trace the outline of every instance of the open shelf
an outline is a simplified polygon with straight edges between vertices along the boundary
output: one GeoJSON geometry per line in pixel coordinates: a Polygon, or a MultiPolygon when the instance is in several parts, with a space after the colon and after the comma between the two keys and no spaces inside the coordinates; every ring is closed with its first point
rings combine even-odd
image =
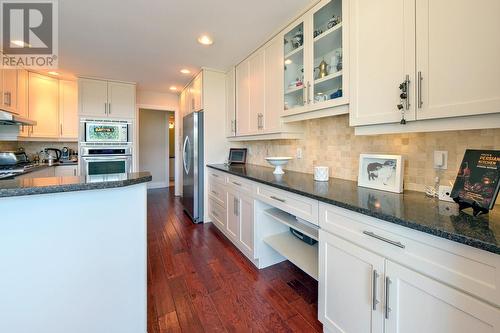
{"type": "Polygon", "coordinates": [[[314,58],[317,59],[324,57],[326,54],[330,53],[335,50],[342,48],[342,23],[339,23],[338,25],[332,28],[320,35],[314,38],[314,58]]]}
{"type": "Polygon", "coordinates": [[[294,229],[299,231],[308,236],[316,240],[319,238],[319,234],[318,227],[311,224],[309,225],[298,221],[295,216],[281,210],[277,208],[270,208],[263,211],[263,213],[280,222],[294,229]]]}
{"type": "Polygon", "coordinates": [[[342,23],[338,23],[337,25],[331,28],[319,35],[314,38],[314,42],[317,42],[325,38],[327,38],[336,31],[341,29],[342,27],[342,23]]]}
{"type": "Polygon", "coordinates": [[[282,233],[266,237],[262,240],[268,245],[316,280],[318,280],[318,265],[319,261],[318,256],[318,242],[314,245],[309,245],[298,239],[289,232],[282,233]]]}

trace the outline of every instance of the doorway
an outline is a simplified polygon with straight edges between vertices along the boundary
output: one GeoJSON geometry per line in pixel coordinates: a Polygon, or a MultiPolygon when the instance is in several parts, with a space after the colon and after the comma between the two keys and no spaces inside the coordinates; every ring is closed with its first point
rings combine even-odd
{"type": "Polygon", "coordinates": [[[152,177],[152,181],[148,183],[148,188],[166,188],[174,185],[175,177],[175,159],[176,155],[175,148],[175,127],[174,112],[161,110],[145,109],[140,108],[139,113],[139,171],[147,171],[151,173],[152,177]]]}

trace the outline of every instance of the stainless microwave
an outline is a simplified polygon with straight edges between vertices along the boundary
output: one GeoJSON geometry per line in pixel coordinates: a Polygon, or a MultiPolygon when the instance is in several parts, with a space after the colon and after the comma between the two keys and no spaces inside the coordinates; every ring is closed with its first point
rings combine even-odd
{"type": "Polygon", "coordinates": [[[81,142],[86,143],[101,143],[116,144],[131,143],[131,123],[127,121],[93,120],[82,120],[81,125],[81,142]]]}

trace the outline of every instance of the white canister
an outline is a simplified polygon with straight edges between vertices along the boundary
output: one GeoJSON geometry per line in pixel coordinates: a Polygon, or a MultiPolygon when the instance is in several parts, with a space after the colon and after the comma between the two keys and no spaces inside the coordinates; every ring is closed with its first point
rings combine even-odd
{"type": "Polygon", "coordinates": [[[328,181],[329,179],[329,168],[325,166],[318,166],[314,167],[314,180],[317,181],[328,181]]]}

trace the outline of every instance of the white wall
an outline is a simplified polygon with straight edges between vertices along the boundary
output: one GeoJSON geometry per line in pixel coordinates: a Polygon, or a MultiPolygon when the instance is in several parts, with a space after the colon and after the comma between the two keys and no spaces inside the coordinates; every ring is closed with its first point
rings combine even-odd
{"type": "Polygon", "coordinates": [[[160,107],[172,111],[179,111],[179,97],[177,94],[149,91],[137,90],[137,104],[142,108],[149,108],[154,109],[160,107]]]}
{"type": "Polygon", "coordinates": [[[169,113],[164,111],[151,110],[147,109],[139,109],[139,171],[147,171],[151,173],[153,177],[152,182],[148,183],[148,188],[161,188],[168,187],[169,180],[167,176],[169,168],[168,164],[169,158],[169,136],[167,135],[168,127],[168,119],[169,113]]]}

